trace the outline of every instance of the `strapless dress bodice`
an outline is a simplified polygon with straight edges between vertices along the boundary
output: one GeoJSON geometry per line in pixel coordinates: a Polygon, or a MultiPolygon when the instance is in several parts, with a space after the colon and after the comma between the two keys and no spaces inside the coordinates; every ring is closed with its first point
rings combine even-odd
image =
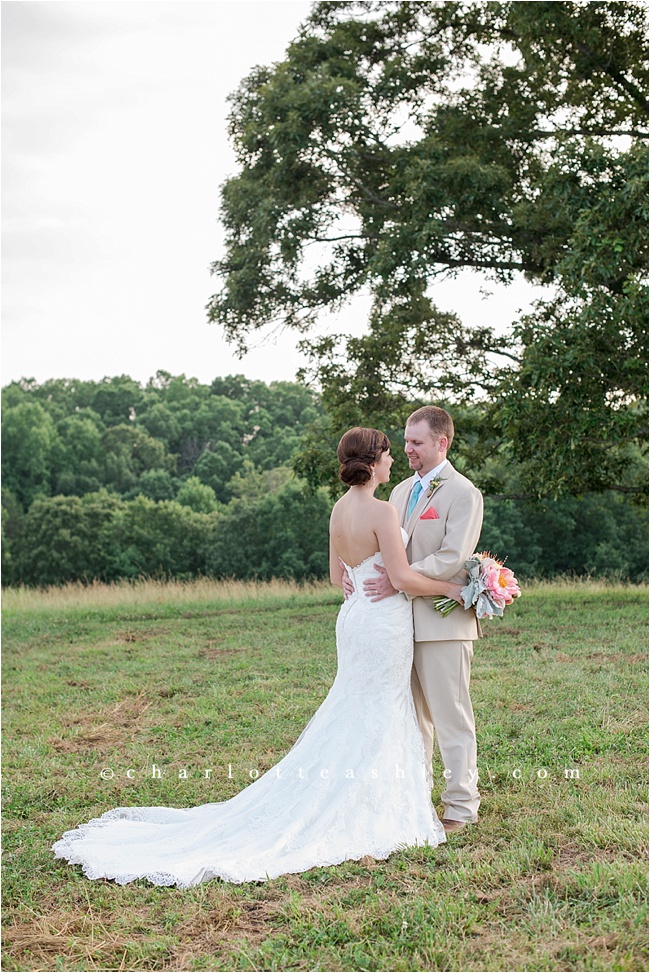
{"type": "MultiPolygon", "coordinates": [[[[381,552],[377,551],[363,560],[355,566],[350,566],[344,562],[348,574],[354,585],[355,592],[360,592],[364,581],[377,574],[376,565],[384,566],[384,561],[381,552]]],[[[400,527],[402,536],[403,543],[405,548],[408,541],[408,535],[404,529],[400,527]]]]}

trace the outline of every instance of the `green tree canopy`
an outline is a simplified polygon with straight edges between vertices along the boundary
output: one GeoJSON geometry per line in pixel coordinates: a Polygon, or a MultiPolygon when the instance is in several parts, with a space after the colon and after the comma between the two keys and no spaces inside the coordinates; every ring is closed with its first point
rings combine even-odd
{"type": "Polygon", "coordinates": [[[353,420],[380,425],[404,419],[404,398],[486,403],[479,455],[505,450],[524,465],[524,489],[533,494],[613,487],[636,493],[646,481],[626,476],[629,446],[647,441],[646,349],[647,187],[647,52],[645,6],[637,2],[391,2],[317,2],[283,62],[253,71],[233,96],[230,129],[240,169],[222,188],[222,215],[227,234],[226,255],[212,267],[222,284],[208,306],[209,315],[243,349],[253,331],[279,322],[306,333],[324,309],[337,310],[355,293],[371,292],[374,301],[366,335],[360,338],[330,337],[309,342],[333,437],[353,420]],[[518,275],[546,287],[546,296],[526,318],[505,324],[500,334],[435,307],[435,282],[466,267],[505,283],[518,275]]]}
{"type": "Polygon", "coordinates": [[[2,476],[4,486],[10,490],[24,507],[28,507],[38,495],[49,495],[55,470],[60,460],[61,444],[55,425],[50,416],[37,401],[25,401],[3,410],[2,423],[2,476]]]}
{"type": "Polygon", "coordinates": [[[55,493],[81,495],[99,490],[102,483],[102,470],[104,453],[102,431],[91,417],[80,413],[64,417],[56,426],[62,443],[61,468],[56,480],[55,493]]]}
{"type": "Polygon", "coordinates": [[[212,576],[267,580],[276,577],[292,578],[299,581],[326,576],[329,569],[328,548],[328,528],[330,504],[324,490],[308,493],[297,483],[289,482],[275,492],[262,496],[254,497],[248,494],[231,502],[222,516],[216,520],[214,533],[206,555],[206,570],[212,576]]]}
{"type": "Polygon", "coordinates": [[[107,428],[102,438],[102,445],[104,452],[104,473],[106,485],[118,493],[127,492],[135,486],[137,479],[143,472],[154,469],[169,469],[175,466],[174,458],[167,455],[163,443],[149,436],[141,430],[125,423],[107,428]]]}
{"type": "Polygon", "coordinates": [[[21,526],[15,561],[10,570],[12,580],[35,585],[44,585],[76,580],[91,581],[96,578],[109,580],[120,575],[114,566],[115,556],[108,530],[123,502],[104,491],[81,498],[76,496],[38,497],[30,507],[21,526]]]}
{"type": "Polygon", "coordinates": [[[217,500],[216,494],[213,488],[207,484],[203,483],[197,476],[192,476],[184,481],[177,494],[176,501],[182,506],[187,507],[196,512],[203,513],[210,513],[216,510],[219,506],[217,500]]]}
{"type": "Polygon", "coordinates": [[[194,467],[193,474],[202,483],[212,488],[217,499],[225,504],[232,498],[233,494],[229,484],[233,477],[242,469],[244,462],[243,456],[227,443],[221,442],[216,442],[202,453],[194,467]]]}
{"type": "Polygon", "coordinates": [[[116,574],[121,577],[167,575],[179,578],[187,578],[200,574],[205,558],[204,550],[216,514],[208,515],[202,514],[174,501],[155,502],[143,496],[139,496],[130,502],[122,503],[111,522],[109,531],[110,547],[114,557],[116,574]]]}

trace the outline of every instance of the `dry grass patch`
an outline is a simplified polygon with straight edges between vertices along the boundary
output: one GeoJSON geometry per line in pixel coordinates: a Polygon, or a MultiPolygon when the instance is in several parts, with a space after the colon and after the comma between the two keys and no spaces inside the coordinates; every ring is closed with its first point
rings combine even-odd
{"type": "Polygon", "coordinates": [[[586,654],[585,658],[590,661],[602,662],[608,664],[616,663],[619,664],[634,664],[647,662],[649,656],[645,653],[640,653],[631,655],[627,654],[600,652],[586,654]]]}
{"type": "Polygon", "coordinates": [[[56,736],[49,738],[48,742],[58,751],[64,753],[83,753],[91,751],[103,754],[125,744],[132,736],[135,731],[143,728],[143,718],[152,703],[143,692],[135,696],[129,697],[105,709],[98,714],[91,710],[76,714],[65,721],[65,726],[73,733],[71,737],[56,736]]]}
{"type": "MultiPolygon", "coordinates": [[[[86,911],[73,914],[52,909],[40,915],[35,912],[33,918],[26,922],[18,922],[8,925],[4,934],[3,941],[14,962],[25,964],[16,968],[47,971],[61,969],[60,958],[67,955],[69,964],[87,970],[106,969],[104,956],[119,957],[119,964],[108,967],[114,969],[127,969],[122,964],[125,954],[124,935],[107,927],[88,905],[86,911]],[[100,956],[102,965],[96,965],[100,956]]],[[[148,931],[140,936],[143,941],[149,936],[148,931]]],[[[136,935],[129,933],[129,941],[137,939],[136,935]]]]}
{"type": "Polygon", "coordinates": [[[38,610],[65,610],[90,607],[123,608],[157,605],[163,606],[214,602],[234,605],[242,601],[262,601],[272,598],[306,595],[334,591],[329,582],[321,581],[299,583],[285,580],[273,580],[266,582],[250,582],[204,578],[185,582],[148,579],[108,583],[94,582],[90,583],[74,582],[37,589],[23,586],[7,589],[3,592],[3,607],[7,610],[29,611],[38,610]]]}
{"type": "Polygon", "coordinates": [[[173,932],[178,942],[170,948],[167,968],[177,970],[189,970],[193,961],[201,957],[227,955],[234,949],[246,947],[256,947],[269,936],[269,927],[282,925],[278,901],[256,900],[224,900],[209,907],[201,907],[191,916],[180,923],[173,932]]]}

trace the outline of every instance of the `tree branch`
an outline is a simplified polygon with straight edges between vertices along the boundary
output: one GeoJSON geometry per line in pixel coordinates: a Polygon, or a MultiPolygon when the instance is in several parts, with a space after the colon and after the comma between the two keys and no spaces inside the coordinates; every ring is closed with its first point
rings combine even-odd
{"type": "Polygon", "coordinates": [[[643,495],[647,493],[647,489],[644,487],[630,487],[619,485],[608,485],[607,489],[615,491],[620,493],[629,494],[643,495]]]}
{"type": "Polygon", "coordinates": [[[551,131],[537,130],[532,130],[526,133],[522,132],[513,137],[518,140],[525,141],[533,141],[537,139],[542,139],[554,138],[560,135],[566,135],[571,136],[575,135],[590,136],[612,137],[617,136],[626,136],[638,138],[648,138],[649,132],[636,129],[609,129],[604,127],[600,128],[579,128],[570,129],[556,129],[551,131]]]}
{"type": "Polygon", "coordinates": [[[624,75],[621,71],[602,63],[593,49],[583,42],[578,42],[577,47],[594,65],[598,65],[603,71],[607,75],[632,98],[643,111],[646,117],[650,110],[650,106],[644,93],[628,79],[624,75]]]}
{"type": "MultiPolygon", "coordinates": [[[[483,497],[495,500],[511,500],[538,501],[553,496],[549,493],[540,495],[536,494],[493,494],[485,493],[483,497]]],[[[643,495],[648,491],[643,487],[630,487],[619,485],[612,485],[608,484],[606,489],[626,494],[643,495]]],[[[587,492],[605,492],[591,490],[587,492]]]]}
{"type": "Polygon", "coordinates": [[[335,242],[343,240],[360,240],[379,239],[379,237],[375,236],[360,234],[341,234],[343,235],[332,237],[310,237],[308,241],[309,243],[316,242],[320,243],[327,242],[335,242]]]}
{"type": "Polygon", "coordinates": [[[447,257],[441,255],[437,255],[432,257],[433,262],[443,264],[448,267],[462,267],[469,266],[487,269],[525,271],[538,274],[542,271],[539,266],[521,261],[520,262],[505,260],[500,261],[495,259],[482,259],[467,257],[462,259],[447,257]]]}
{"type": "MultiPolygon", "coordinates": [[[[486,346],[481,345],[479,348],[475,349],[487,353],[494,354],[508,358],[520,366],[522,358],[499,348],[492,347],[488,345],[486,346]]],[[[470,341],[469,346],[473,347],[470,341]]]]}
{"type": "Polygon", "coordinates": [[[535,501],[541,499],[538,495],[534,494],[495,494],[485,493],[484,498],[500,501],[505,500],[525,500],[535,501]]]}

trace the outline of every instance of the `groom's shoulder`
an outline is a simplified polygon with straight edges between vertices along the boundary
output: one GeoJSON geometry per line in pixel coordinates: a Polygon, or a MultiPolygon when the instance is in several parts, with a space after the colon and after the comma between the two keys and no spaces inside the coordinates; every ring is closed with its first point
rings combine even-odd
{"type": "Polygon", "coordinates": [[[413,476],[411,476],[397,483],[393,488],[390,495],[389,500],[392,503],[399,503],[404,496],[409,493],[413,482],[413,476]]]}
{"type": "Polygon", "coordinates": [[[482,495],[480,491],[468,477],[461,473],[454,467],[450,464],[450,477],[453,481],[454,489],[482,495]]]}
{"type": "Polygon", "coordinates": [[[412,475],[396,484],[392,491],[392,495],[398,494],[406,490],[410,491],[413,483],[413,477],[412,475]]]}

